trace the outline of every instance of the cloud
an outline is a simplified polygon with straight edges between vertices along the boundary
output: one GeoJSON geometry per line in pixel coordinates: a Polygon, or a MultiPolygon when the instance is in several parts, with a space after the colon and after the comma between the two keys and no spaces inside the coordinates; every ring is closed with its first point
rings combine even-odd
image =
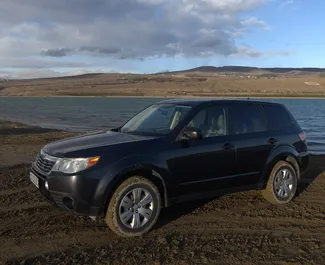
{"type": "Polygon", "coordinates": [[[282,0],[282,3],[280,4],[280,8],[283,8],[289,5],[294,4],[294,0],[282,0]]]}
{"type": "Polygon", "coordinates": [[[0,61],[0,69],[3,68],[20,68],[18,69],[27,68],[35,69],[48,68],[65,68],[86,67],[91,65],[84,63],[80,62],[66,61],[52,61],[36,59],[18,58],[14,58],[2,57],[0,61]]]}
{"type": "Polygon", "coordinates": [[[95,54],[102,54],[106,55],[115,54],[119,52],[120,50],[119,48],[109,47],[96,47],[88,46],[84,46],[77,49],[66,48],[62,48],[50,49],[41,51],[40,55],[44,56],[55,57],[64,57],[68,56],[73,53],[83,52],[95,54]]]}
{"type": "MultiPolygon", "coordinates": [[[[38,70],[31,69],[33,70],[29,69],[27,70],[23,70],[10,73],[3,75],[3,78],[14,79],[24,79],[45,78],[61,77],[66,76],[73,76],[92,73],[103,73],[103,71],[99,70],[95,71],[91,71],[86,69],[82,69],[66,72],[61,72],[53,70],[43,69],[36,69],[38,70]]],[[[1,78],[1,74],[0,72],[0,76],[1,78]]]]}
{"type": "Polygon", "coordinates": [[[15,72],[10,75],[9,78],[14,79],[24,79],[41,78],[47,78],[56,77],[60,76],[60,73],[53,70],[49,70],[45,69],[36,70],[32,69],[34,70],[24,70],[15,72]]]}
{"type": "Polygon", "coordinates": [[[255,17],[250,17],[250,18],[241,22],[244,26],[256,26],[260,28],[265,30],[269,30],[270,29],[268,25],[263,21],[259,20],[255,17]]]}
{"type": "Polygon", "coordinates": [[[251,57],[255,58],[260,57],[263,55],[263,52],[255,50],[249,47],[239,47],[237,50],[237,54],[236,52],[235,56],[239,57],[248,56],[246,57],[251,57]]]}
{"type": "Polygon", "coordinates": [[[0,12],[0,23],[7,25],[7,34],[0,38],[7,43],[6,47],[11,46],[19,48],[28,45],[27,52],[38,53],[44,50],[49,51],[42,54],[53,56],[66,56],[68,49],[83,51],[82,47],[97,47],[96,53],[112,54],[103,50],[120,49],[120,56],[125,57],[138,58],[157,56],[172,56],[176,53],[187,55],[198,55],[203,51],[211,50],[215,54],[228,54],[232,49],[232,37],[225,31],[254,25],[241,25],[240,13],[252,9],[264,3],[263,0],[158,0],[84,0],[72,1],[58,0],[54,1],[34,0],[27,1],[19,0],[3,0],[0,12]],[[206,46],[201,44],[199,49],[193,47],[192,43],[197,39],[206,39],[208,33],[218,40],[213,46],[209,41],[206,46]],[[169,49],[170,45],[178,45],[180,49],[169,49]]]}
{"type": "Polygon", "coordinates": [[[267,54],[275,56],[288,56],[294,53],[291,51],[269,51],[267,54]]]}
{"type": "Polygon", "coordinates": [[[251,47],[246,45],[247,46],[242,46],[238,47],[236,53],[232,54],[231,53],[231,57],[235,57],[240,58],[244,57],[257,58],[264,57],[283,56],[288,56],[293,53],[290,51],[284,51],[270,50],[262,51],[256,50],[251,47]]]}
{"type": "Polygon", "coordinates": [[[41,55],[55,57],[64,57],[68,55],[68,53],[72,51],[72,49],[66,48],[59,48],[55,49],[51,49],[45,50],[41,52],[41,55]]]}
{"type": "Polygon", "coordinates": [[[55,67],[85,67],[77,62],[65,62],[70,58],[82,58],[86,61],[104,57],[123,60],[129,59],[144,60],[163,57],[170,57],[197,58],[209,56],[221,56],[238,55],[242,53],[246,56],[256,57],[259,52],[247,52],[236,44],[236,39],[245,36],[246,32],[255,29],[267,29],[268,25],[257,17],[243,18],[246,13],[266,3],[269,0],[120,0],[58,0],[54,1],[46,0],[2,0],[0,12],[0,57],[9,59],[0,61],[0,67],[42,68],[55,67]]]}
{"type": "Polygon", "coordinates": [[[9,78],[10,74],[8,71],[0,71],[0,82],[1,80],[1,79],[5,79],[9,78]]]}
{"type": "Polygon", "coordinates": [[[82,47],[78,50],[82,51],[89,52],[97,54],[114,54],[119,52],[120,50],[119,48],[115,47],[98,47],[84,46],[86,47],[82,47]]]}

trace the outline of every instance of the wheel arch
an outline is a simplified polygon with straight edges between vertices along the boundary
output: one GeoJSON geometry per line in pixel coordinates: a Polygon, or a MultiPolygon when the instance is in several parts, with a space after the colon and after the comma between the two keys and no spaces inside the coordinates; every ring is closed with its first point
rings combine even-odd
{"type": "Polygon", "coordinates": [[[104,212],[106,210],[113,194],[120,185],[122,183],[129,178],[133,176],[140,176],[149,180],[157,187],[160,194],[163,208],[169,206],[168,199],[168,195],[167,191],[166,184],[159,169],[156,168],[152,165],[136,165],[123,170],[117,174],[114,178],[114,182],[110,186],[105,193],[105,199],[104,212]]]}
{"type": "Polygon", "coordinates": [[[291,165],[292,165],[295,170],[297,174],[297,175],[299,181],[300,175],[300,168],[299,163],[297,158],[298,156],[298,152],[292,147],[288,145],[284,145],[286,146],[280,146],[272,151],[267,159],[267,161],[262,173],[262,177],[261,182],[263,183],[263,187],[267,182],[269,178],[269,175],[276,163],[280,162],[278,161],[283,161],[287,162],[291,165]]]}

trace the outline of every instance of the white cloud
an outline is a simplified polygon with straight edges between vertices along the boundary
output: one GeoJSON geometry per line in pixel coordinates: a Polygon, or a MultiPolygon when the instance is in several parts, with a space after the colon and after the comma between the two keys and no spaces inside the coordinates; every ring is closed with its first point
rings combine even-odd
{"type": "Polygon", "coordinates": [[[34,59],[22,57],[23,58],[7,57],[2,57],[0,61],[0,69],[3,68],[30,68],[34,69],[47,68],[67,68],[84,67],[88,65],[89,64],[84,63],[69,61],[50,61],[46,60],[34,59]]]}
{"type": "Polygon", "coordinates": [[[240,55],[256,57],[258,53],[248,53],[236,45],[235,39],[246,35],[246,31],[254,28],[267,29],[267,24],[258,18],[254,17],[247,19],[242,18],[245,13],[264,4],[269,0],[100,0],[27,0],[1,0],[0,14],[0,68],[26,68],[87,67],[72,60],[78,56],[96,58],[104,56],[115,59],[137,59],[144,60],[150,58],[179,56],[189,58],[195,57],[240,55]]]}
{"type": "Polygon", "coordinates": [[[294,0],[282,0],[282,3],[280,4],[280,8],[283,8],[289,5],[294,4],[294,0]]]}
{"type": "MultiPolygon", "coordinates": [[[[93,71],[85,69],[73,70],[75,71],[61,72],[52,70],[44,69],[39,69],[33,70],[35,69],[29,70],[23,70],[5,74],[2,75],[2,78],[15,79],[23,79],[44,78],[60,77],[67,76],[73,76],[92,73],[104,73],[102,72],[104,71],[100,70],[93,71]]],[[[1,78],[1,74],[0,72],[0,76],[1,78]]]]}
{"type": "Polygon", "coordinates": [[[241,25],[248,26],[256,26],[260,28],[265,30],[269,30],[271,28],[264,22],[265,21],[259,20],[255,17],[250,17],[250,18],[241,22],[243,24],[241,25]]]}
{"type": "Polygon", "coordinates": [[[256,50],[251,47],[246,45],[247,46],[242,46],[238,47],[238,53],[230,55],[230,57],[246,57],[255,58],[262,57],[264,58],[278,56],[287,56],[291,54],[291,52],[287,51],[268,50],[262,51],[256,50]]]}

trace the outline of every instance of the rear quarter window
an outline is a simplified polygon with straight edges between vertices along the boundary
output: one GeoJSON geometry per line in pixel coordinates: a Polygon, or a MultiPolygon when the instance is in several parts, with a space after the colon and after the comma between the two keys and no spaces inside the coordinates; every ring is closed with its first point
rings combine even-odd
{"type": "Polygon", "coordinates": [[[280,130],[288,127],[294,123],[294,120],[290,113],[289,113],[285,107],[281,106],[267,105],[263,105],[264,114],[265,114],[268,123],[268,127],[272,130],[280,130]]]}

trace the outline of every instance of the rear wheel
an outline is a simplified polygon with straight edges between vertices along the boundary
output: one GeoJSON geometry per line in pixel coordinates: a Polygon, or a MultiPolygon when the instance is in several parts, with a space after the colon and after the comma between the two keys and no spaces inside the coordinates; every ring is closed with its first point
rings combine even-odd
{"type": "Polygon", "coordinates": [[[105,219],[106,222],[111,230],[117,234],[125,237],[140,236],[149,231],[154,226],[158,219],[161,207],[161,199],[159,191],[153,183],[147,179],[138,176],[134,176],[124,181],[117,189],[114,193],[110,201],[105,219]]]}
{"type": "Polygon", "coordinates": [[[262,192],[263,197],[268,201],[273,204],[284,204],[290,202],[294,197],[297,189],[298,177],[296,171],[290,163],[283,161],[278,161],[275,165],[272,170],[269,177],[266,188],[262,192]]]}

